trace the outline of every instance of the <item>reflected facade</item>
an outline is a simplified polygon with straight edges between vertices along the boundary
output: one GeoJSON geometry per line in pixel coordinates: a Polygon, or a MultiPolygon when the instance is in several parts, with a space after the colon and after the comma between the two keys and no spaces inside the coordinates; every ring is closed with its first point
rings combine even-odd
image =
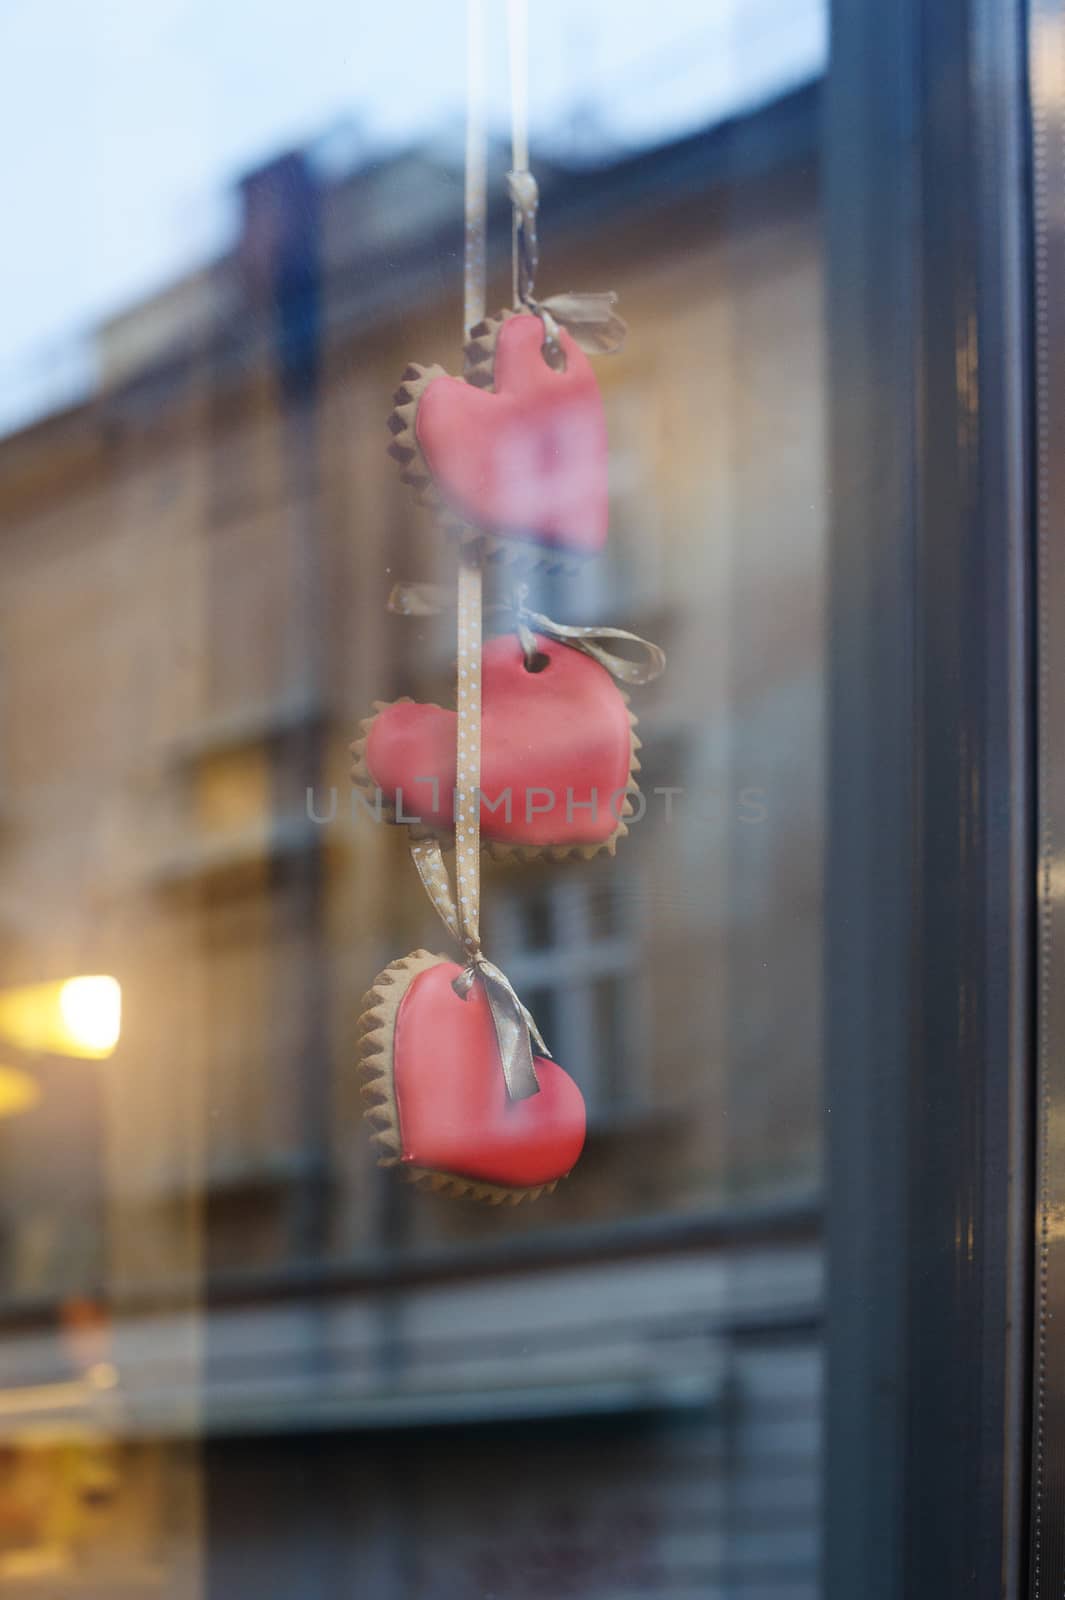
{"type": "MultiPolygon", "coordinates": [[[[385,963],[416,947],[446,948],[402,840],[350,795],[347,746],[375,699],[450,700],[450,621],[389,615],[393,582],[446,579],[450,554],[386,458],[388,400],[408,359],[458,364],[461,170],[444,140],[323,178],[295,151],[244,179],[233,252],[97,330],[99,386],[91,398],[0,441],[7,567],[0,605],[5,987],[108,972],[122,984],[122,1036],[109,1061],[15,1052],[39,1095],[0,1121],[0,1577],[32,1594],[515,1600],[818,1594],[825,470],[818,86],[605,167],[540,166],[546,288],[616,288],[631,333],[623,354],[599,361],[611,446],[611,553],[572,582],[538,579],[530,603],[560,620],[625,625],[665,646],[667,675],[637,695],[645,809],[611,863],[485,870],[485,942],[586,1094],[589,1148],[572,1178],[537,1206],[496,1211],[419,1194],[373,1163],[354,1066],[359,997],[385,963]]],[[[509,297],[508,220],[498,209],[490,305],[509,297]]]]}

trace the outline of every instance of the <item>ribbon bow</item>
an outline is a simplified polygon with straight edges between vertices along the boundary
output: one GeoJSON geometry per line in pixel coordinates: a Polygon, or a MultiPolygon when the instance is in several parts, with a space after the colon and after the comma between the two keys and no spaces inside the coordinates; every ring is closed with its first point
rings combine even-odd
{"type": "Polygon", "coordinates": [[[514,1100],[528,1098],[540,1091],[533,1064],[530,1038],[535,1041],[540,1054],[550,1057],[551,1053],[545,1043],[534,1019],[503,972],[478,949],[471,952],[468,964],[451,987],[464,999],[478,977],[484,988],[493,1022],[508,1094],[514,1100]]]}
{"type": "Polygon", "coordinates": [[[558,323],[565,327],[580,348],[590,354],[614,353],[621,348],[627,333],[627,326],[615,310],[617,295],[613,292],[565,292],[541,300],[534,297],[535,277],[539,262],[539,248],[537,232],[538,188],[534,175],[526,169],[508,171],[505,180],[513,209],[513,287],[515,308],[524,306],[540,317],[544,327],[546,352],[552,365],[565,364],[558,338],[558,323]]]}
{"type": "MultiPolygon", "coordinates": [[[[536,654],[534,631],[580,651],[597,661],[619,682],[636,686],[646,685],[658,677],[666,665],[665,652],[657,645],[627,630],[601,625],[580,626],[561,623],[526,607],[527,587],[519,584],[515,590],[512,604],[496,606],[490,609],[506,611],[514,616],[517,633],[527,662],[536,654]],[[615,653],[607,648],[602,641],[615,641],[634,646],[642,659],[635,659],[615,653]]],[[[436,615],[455,603],[453,595],[445,586],[428,583],[401,583],[394,586],[388,601],[388,609],[395,614],[414,616],[436,615]]]]}
{"type": "Polygon", "coordinates": [[[529,1098],[539,1092],[529,1035],[543,1056],[551,1055],[533,1018],[502,971],[482,954],[476,930],[476,908],[467,903],[461,916],[451,891],[440,842],[434,839],[411,841],[411,854],[426,891],[452,936],[467,949],[467,965],[451,987],[465,1000],[477,979],[482,983],[494,1027],[508,1096],[514,1100],[529,1098]]]}
{"type": "Polygon", "coordinates": [[[525,606],[527,590],[522,584],[515,592],[516,603],[514,607],[517,632],[528,663],[536,653],[532,630],[580,651],[598,662],[619,682],[637,686],[649,683],[660,675],[666,664],[665,652],[659,646],[627,630],[600,625],[586,626],[561,624],[525,606]],[[613,653],[600,642],[606,640],[624,642],[637,647],[644,659],[636,659],[613,653]]]}

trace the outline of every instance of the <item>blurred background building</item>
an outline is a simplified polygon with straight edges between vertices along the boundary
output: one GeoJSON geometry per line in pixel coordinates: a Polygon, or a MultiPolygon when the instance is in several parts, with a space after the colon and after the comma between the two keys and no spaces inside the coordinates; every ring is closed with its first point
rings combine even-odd
{"type": "MultiPolygon", "coordinates": [[[[538,1206],[500,1212],[424,1196],[373,1165],[353,1064],[360,995],[383,964],[445,937],[406,857],[403,837],[349,804],[347,744],[375,698],[449,696],[450,623],[389,617],[384,602],[396,579],[446,579],[450,555],[385,456],[390,395],[407,360],[459,364],[462,167],[450,140],[423,142],[327,175],[295,149],[243,179],[236,247],[96,330],[92,391],[0,440],[0,984],[10,988],[82,972],[112,972],[123,985],[123,1037],[110,1061],[23,1061],[41,1091],[35,1104],[0,1120],[0,1575],[12,1596],[573,1600],[795,1600],[818,1593],[823,570],[822,297],[816,83],[704,128],[604,163],[541,162],[543,290],[615,288],[631,331],[624,353],[598,362],[611,443],[611,552],[574,582],[541,583],[533,601],[556,617],[629,626],[667,648],[667,676],[637,695],[648,810],[608,864],[486,871],[485,945],[510,975],[590,1103],[589,1147],[574,1177],[538,1206]]],[[[494,152],[492,306],[510,297],[502,150],[494,152]]]]}

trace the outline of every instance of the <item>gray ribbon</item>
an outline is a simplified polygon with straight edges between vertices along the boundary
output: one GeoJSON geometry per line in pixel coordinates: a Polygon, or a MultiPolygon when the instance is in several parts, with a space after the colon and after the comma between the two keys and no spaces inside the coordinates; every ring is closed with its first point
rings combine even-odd
{"type": "Polygon", "coordinates": [[[539,258],[537,219],[539,200],[537,181],[530,171],[525,169],[518,171],[509,171],[504,177],[513,208],[514,253],[514,305],[528,304],[533,294],[539,258]]]}
{"type": "Polygon", "coordinates": [[[529,1098],[541,1092],[533,1062],[530,1036],[535,1040],[539,1053],[549,1057],[550,1053],[531,1014],[521,1001],[504,973],[477,950],[461,975],[454,981],[452,987],[463,999],[467,996],[475,980],[479,980],[484,990],[494,1027],[508,1096],[514,1101],[529,1098]]]}
{"type": "Polygon", "coordinates": [[[621,348],[627,332],[626,324],[615,310],[617,295],[612,292],[565,292],[540,301],[534,297],[535,280],[539,262],[537,223],[539,196],[536,180],[529,170],[508,171],[505,180],[513,209],[513,296],[515,308],[525,307],[540,317],[544,328],[544,352],[550,366],[564,366],[565,360],[558,333],[559,324],[567,330],[581,349],[590,354],[613,353],[621,348]]]}
{"type": "Polygon", "coordinates": [[[614,309],[618,297],[613,291],[599,292],[571,292],[554,295],[531,306],[540,315],[548,314],[566,329],[584,352],[593,355],[614,353],[621,349],[627,333],[627,325],[614,309]]]}
{"type": "Polygon", "coordinates": [[[517,603],[515,609],[517,631],[527,662],[536,654],[536,648],[532,630],[582,652],[598,662],[619,682],[636,686],[648,684],[660,675],[666,664],[665,652],[659,646],[627,630],[598,625],[584,626],[562,624],[526,607],[524,586],[519,586],[516,595],[517,603]],[[634,659],[611,652],[600,641],[606,640],[622,642],[635,646],[644,659],[634,659]]]}
{"type": "Polygon", "coordinates": [[[533,1018],[502,971],[484,956],[475,936],[465,934],[445,864],[439,839],[427,838],[410,841],[411,856],[429,897],[449,932],[467,951],[467,965],[451,986],[462,999],[467,997],[475,981],[480,981],[485,993],[495,1032],[508,1096],[515,1100],[528,1098],[540,1092],[533,1063],[530,1035],[535,1039],[540,1055],[551,1055],[533,1018]]]}
{"type": "MultiPolygon", "coordinates": [[[[599,625],[582,626],[562,624],[525,606],[527,588],[520,584],[515,591],[513,605],[495,606],[489,610],[508,612],[514,616],[516,629],[527,661],[537,653],[533,631],[578,650],[596,660],[619,682],[635,686],[647,685],[660,675],[666,664],[665,652],[659,646],[627,630],[599,625]],[[642,659],[634,659],[609,651],[601,641],[614,641],[634,646],[642,659]]],[[[436,615],[455,603],[453,593],[444,586],[430,583],[401,583],[393,586],[387,608],[395,614],[420,617],[436,615]]]]}

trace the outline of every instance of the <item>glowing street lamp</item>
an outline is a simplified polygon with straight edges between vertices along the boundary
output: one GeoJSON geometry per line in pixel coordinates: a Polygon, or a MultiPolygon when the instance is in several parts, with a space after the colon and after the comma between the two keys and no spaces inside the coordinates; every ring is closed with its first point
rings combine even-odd
{"type": "Polygon", "coordinates": [[[119,1040],[121,1028],[121,989],[117,980],[109,976],[80,976],[64,981],[59,991],[59,1008],[69,1041],[68,1052],[95,1058],[105,1058],[112,1054],[119,1040]]]}
{"type": "Polygon", "coordinates": [[[0,991],[0,1039],[29,1054],[54,1054],[87,1059],[105,1059],[113,1053],[121,1032],[121,987],[114,977],[103,975],[82,975],[59,981],[0,991]]]}

